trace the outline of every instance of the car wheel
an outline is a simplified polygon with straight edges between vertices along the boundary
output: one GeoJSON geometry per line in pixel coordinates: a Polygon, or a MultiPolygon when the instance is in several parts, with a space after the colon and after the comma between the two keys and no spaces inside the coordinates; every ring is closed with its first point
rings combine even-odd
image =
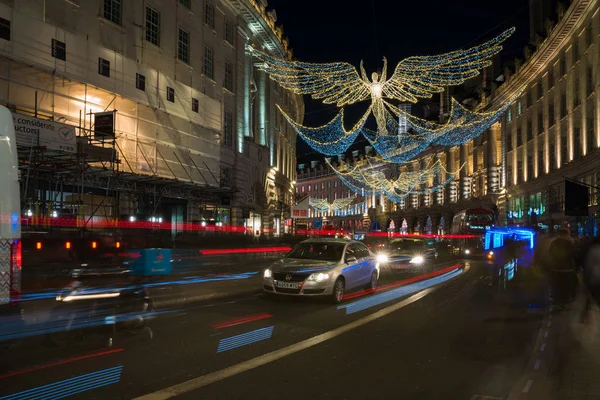
{"type": "Polygon", "coordinates": [[[373,291],[373,292],[377,289],[378,283],[378,276],[377,271],[373,271],[369,284],[365,287],[365,291],[373,291]]]}
{"type": "Polygon", "coordinates": [[[332,299],[334,303],[339,303],[343,300],[345,289],[345,282],[343,278],[340,277],[335,281],[332,294],[332,299]]]}

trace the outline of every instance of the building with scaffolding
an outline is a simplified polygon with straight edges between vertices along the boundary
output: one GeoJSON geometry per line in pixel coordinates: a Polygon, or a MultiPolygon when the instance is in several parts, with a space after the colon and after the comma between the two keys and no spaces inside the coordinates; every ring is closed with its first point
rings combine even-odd
{"type": "Polygon", "coordinates": [[[276,109],[278,104],[296,120],[302,121],[304,111],[303,98],[281,88],[260,71],[246,49],[249,44],[279,57],[291,57],[291,50],[274,11],[266,11],[266,0],[87,0],[55,1],[17,1],[0,4],[0,102],[11,109],[17,126],[23,215],[34,225],[51,223],[52,218],[75,220],[78,227],[106,226],[106,221],[146,221],[170,223],[175,235],[188,223],[245,226],[250,230],[278,233],[293,201],[296,166],[296,135],[276,109]]]}

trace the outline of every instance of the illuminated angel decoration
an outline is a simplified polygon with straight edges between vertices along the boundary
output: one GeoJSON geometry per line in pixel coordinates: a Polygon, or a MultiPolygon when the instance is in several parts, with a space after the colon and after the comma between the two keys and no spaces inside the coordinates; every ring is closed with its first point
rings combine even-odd
{"type": "Polygon", "coordinates": [[[376,119],[378,134],[387,134],[386,118],[386,108],[389,104],[386,100],[416,103],[419,99],[431,98],[434,93],[442,92],[445,87],[462,84],[468,79],[478,75],[481,69],[491,65],[491,58],[502,49],[501,43],[515,31],[513,27],[490,41],[466,50],[458,50],[439,55],[429,56],[411,56],[399,62],[391,77],[387,80],[387,59],[383,59],[384,64],[381,74],[374,72],[369,79],[361,60],[359,73],[354,66],[345,62],[323,63],[309,63],[279,59],[250,47],[251,53],[263,62],[261,68],[269,74],[271,78],[283,87],[299,94],[307,94],[328,104],[335,104],[340,107],[370,99],[371,104],[369,109],[376,119]]]}

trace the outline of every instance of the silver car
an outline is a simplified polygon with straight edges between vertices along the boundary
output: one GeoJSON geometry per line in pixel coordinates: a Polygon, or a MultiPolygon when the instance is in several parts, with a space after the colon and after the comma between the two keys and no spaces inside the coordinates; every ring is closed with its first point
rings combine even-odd
{"type": "Polygon", "coordinates": [[[330,296],[334,302],[338,303],[343,300],[345,292],[358,288],[363,288],[367,290],[376,290],[379,277],[379,265],[374,255],[363,243],[338,239],[309,239],[298,244],[282,259],[274,263],[264,271],[263,280],[263,288],[265,292],[274,294],[304,296],[330,296]]]}

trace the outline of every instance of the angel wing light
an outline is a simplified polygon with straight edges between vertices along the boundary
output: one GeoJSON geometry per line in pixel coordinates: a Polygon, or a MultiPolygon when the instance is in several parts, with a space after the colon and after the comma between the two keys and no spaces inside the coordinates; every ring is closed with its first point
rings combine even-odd
{"type": "Polygon", "coordinates": [[[325,63],[310,63],[278,59],[249,46],[249,51],[263,62],[261,68],[269,74],[271,78],[285,88],[300,94],[307,94],[328,104],[335,104],[339,107],[367,100],[371,101],[370,109],[376,119],[379,133],[387,134],[386,121],[386,99],[390,99],[414,103],[423,98],[430,98],[433,94],[443,91],[445,87],[461,84],[468,79],[478,75],[481,69],[490,65],[492,57],[502,49],[500,44],[514,32],[513,27],[493,39],[473,48],[432,56],[415,56],[407,58],[398,63],[389,81],[386,76],[387,62],[385,58],[381,75],[374,72],[369,80],[361,60],[360,73],[350,64],[345,62],[325,63]]]}

